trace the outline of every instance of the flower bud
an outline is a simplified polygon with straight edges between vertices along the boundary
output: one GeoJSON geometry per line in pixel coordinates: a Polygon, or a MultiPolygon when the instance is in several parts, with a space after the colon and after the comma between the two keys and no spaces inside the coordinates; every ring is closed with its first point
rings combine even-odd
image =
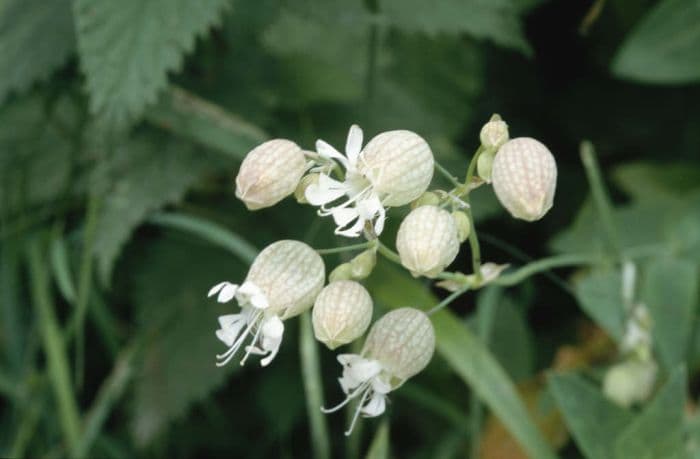
{"type": "Polygon", "coordinates": [[[376,265],[376,249],[372,248],[360,253],[349,262],[351,269],[352,278],[356,280],[364,279],[370,275],[376,265]]]}
{"type": "Polygon", "coordinates": [[[645,402],[650,396],[656,380],[657,370],[656,364],[652,361],[647,361],[631,360],[613,366],[607,372],[604,378],[603,387],[603,391],[607,397],[619,405],[624,407],[628,407],[635,403],[645,402]]]}
{"type": "Polygon", "coordinates": [[[427,191],[421,195],[418,199],[414,200],[411,204],[412,209],[426,205],[439,205],[441,200],[439,196],[435,192],[427,191]]]}
{"type": "Polygon", "coordinates": [[[310,308],[323,286],[325,278],[325,269],[323,261],[316,251],[306,244],[298,241],[290,240],[281,240],[270,245],[260,252],[251,265],[246,281],[252,283],[261,289],[269,303],[268,314],[278,314],[282,320],[295,316],[310,308]]]}
{"type": "Polygon", "coordinates": [[[312,323],[316,339],[322,342],[331,350],[353,341],[362,335],[367,329],[371,320],[373,308],[372,300],[366,289],[359,283],[348,280],[333,282],[326,286],[317,297],[312,312],[312,323]]]}
{"type": "Polygon", "coordinates": [[[457,229],[458,239],[461,243],[467,240],[471,231],[471,226],[469,216],[463,211],[453,211],[451,214],[455,222],[457,229]]]}
{"type": "Polygon", "coordinates": [[[491,182],[493,162],[495,158],[496,150],[490,151],[483,151],[479,156],[477,160],[477,175],[487,183],[491,182]]]}
{"type": "Polygon", "coordinates": [[[444,270],[455,258],[459,250],[460,242],[458,236],[458,229],[455,220],[450,213],[436,206],[422,206],[411,211],[401,224],[398,231],[396,244],[402,265],[410,271],[414,277],[422,275],[428,277],[433,277],[444,270]]]}
{"type": "Polygon", "coordinates": [[[531,138],[516,138],[507,142],[498,150],[493,163],[492,176],[493,188],[501,204],[510,212],[513,217],[529,221],[541,219],[552,206],[556,186],[557,170],[555,159],[548,149],[540,142],[531,138]]]}
{"type": "Polygon", "coordinates": [[[502,120],[498,114],[494,114],[489,121],[482,128],[480,132],[480,139],[482,146],[488,150],[495,151],[508,141],[509,137],[508,125],[502,120]]]}
{"type": "Polygon", "coordinates": [[[300,147],[292,141],[281,139],[274,139],[261,144],[248,153],[242,163],[236,178],[236,196],[243,201],[249,210],[255,210],[272,206],[294,192],[306,168],[306,161],[300,147]]]}
{"type": "Polygon", "coordinates": [[[391,311],[375,322],[370,331],[363,347],[362,356],[380,362],[383,368],[389,375],[392,389],[398,387],[406,380],[423,370],[431,360],[435,346],[435,336],[433,326],[426,314],[415,308],[405,307],[391,311]]]}
{"type": "Polygon", "coordinates": [[[329,274],[328,279],[330,283],[343,280],[352,280],[353,278],[352,272],[352,268],[349,262],[343,263],[339,265],[329,274]]]}
{"type": "Polygon", "coordinates": [[[309,204],[305,194],[307,189],[310,185],[318,183],[320,174],[316,173],[312,173],[307,175],[303,177],[296,188],[294,192],[294,196],[298,203],[303,204],[309,204]]]}
{"type": "Polygon", "coordinates": [[[383,196],[382,201],[385,206],[398,206],[405,205],[416,199],[426,191],[432,179],[434,167],[434,159],[430,147],[424,139],[411,131],[403,130],[383,132],[376,136],[366,145],[361,154],[358,166],[360,173],[367,177],[374,186],[374,190],[383,196]]]}

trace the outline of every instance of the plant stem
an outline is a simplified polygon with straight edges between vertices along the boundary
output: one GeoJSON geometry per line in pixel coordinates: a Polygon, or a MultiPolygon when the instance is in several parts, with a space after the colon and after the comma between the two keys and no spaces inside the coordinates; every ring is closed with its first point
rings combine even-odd
{"type": "Polygon", "coordinates": [[[80,417],[77,404],[74,398],[69,376],[68,363],[63,342],[49,291],[49,283],[46,271],[46,262],[42,257],[42,248],[38,239],[34,239],[29,243],[28,254],[30,273],[32,300],[38,319],[40,331],[47,360],[49,377],[54,391],[58,408],[58,416],[68,450],[74,456],[80,437],[80,417]]]}
{"type": "Polygon", "coordinates": [[[479,155],[480,155],[482,151],[481,145],[476,151],[473,156],[468,167],[466,177],[465,179],[466,191],[465,197],[468,196],[470,190],[469,187],[475,173],[479,155]]]}
{"type": "Polygon", "coordinates": [[[349,251],[360,250],[372,247],[376,243],[373,241],[367,241],[365,242],[347,246],[339,247],[324,249],[317,249],[316,252],[321,255],[326,255],[340,253],[349,251]]]}
{"type": "Polygon", "coordinates": [[[391,261],[400,265],[401,265],[401,260],[399,255],[386,246],[380,241],[377,238],[378,248],[378,252],[384,256],[391,261]]]}
{"type": "Polygon", "coordinates": [[[465,210],[469,219],[470,227],[470,232],[468,237],[471,250],[472,254],[472,268],[476,277],[477,282],[480,282],[482,277],[481,270],[481,255],[480,246],[474,221],[471,211],[471,208],[467,207],[465,210]]]}
{"type": "Polygon", "coordinates": [[[325,459],[330,458],[330,448],[328,430],[325,418],[320,409],[323,403],[323,391],[317,344],[314,338],[311,323],[309,311],[300,316],[300,351],[304,388],[306,397],[308,415],[311,434],[313,457],[317,459],[325,459]]]}
{"type": "Polygon", "coordinates": [[[447,306],[459,297],[471,289],[471,285],[465,285],[458,290],[452,293],[434,307],[426,312],[428,316],[432,315],[436,313],[447,306]]]}
{"type": "Polygon", "coordinates": [[[588,265],[594,264],[602,260],[599,254],[565,254],[538,260],[528,264],[509,274],[504,275],[491,282],[495,285],[506,286],[511,286],[520,283],[525,279],[533,275],[553,268],[562,267],[588,265]]]}
{"type": "Polygon", "coordinates": [[[76,327],[76,346],[75,377],[76,385],[79,389],[82,385],[84,369],[84,323],[90,296],[91,284],[93,253],[93,247],[98,220],[99,198],[96,194],[92,193],[89,197],[87,205],[83,238],[83,244],[78,279],[77,299],[75,315],[76,327]]]}
{"type": "Polygon", "coordinates": [[[588,141],[584,141],[581,145],[580,150],[581,157],[591,189],[592,196],[604,230],[606,235],[609,247],[613,252],[618,260],[622,259],[618,233],[614,221],[612,206],[605,187],[592,143],[588,141]]]}
{"type": "Polygon", "coordinates": [[[434,165],[435,169],[439,172],[456,187],[462,187],[463,185],[458,181],[456,177],[451,174],[447,169],[436,161],[435,160],[434,165]]]}

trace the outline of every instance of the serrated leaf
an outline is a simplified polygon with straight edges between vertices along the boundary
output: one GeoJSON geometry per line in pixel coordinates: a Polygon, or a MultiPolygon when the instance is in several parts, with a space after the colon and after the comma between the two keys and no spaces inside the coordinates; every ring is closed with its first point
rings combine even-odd
{"type": "Polygon", "coordinates": [[[79,53],[82,67],[86,77],[92,113],[101,115],[108,124],[119,126],[140,115],[146,106],[155,102],[158,94],[167,85],[167,73],[180,69],[184,54],[192,50],[197,37],[205,33],[219,18],[229,0],[205,0],[194,2],[187,0],[128,0],[117,2],[110,0],[76,0],[74,6],[79,53]]]}
{"type": "Polygon", "coordinates": [[[195,149],[190,144],[156,135],[149,136],[144,134],[119,143],[109,155],[96,173],[95,181],[103,188],[100,192],[102,196],[99,213],[94,248],[102,281],[108,284],[113,265],[132,233],[150,214],[167,204],[179,201],[192,183],[213,165],[211,156],[195,149]]]}
{"type": "Polygon", "coordinates": [[[619,272],[610,270],[592,272],[578,281],[575,288],[576,296],[583,311],[617,341],[621,340],[625,331],[625,316],[622,295],[622,280],[619,272]]]}
{"type": "Polygon", "coordinates": [[[224,279],[238,279],[245,273],[245,266],[223,250],[190,241],[186,238],[170,236],[138,248],[132,260],[129,289],[132,300],[138,309],[137,320],[142,331],[154,337],[149,341],[143,360],[138,363],[134,392],[131,426],[132,433],[140,446],[148,444],[173,420],[183,415],[195,403],[223,383],[232,370],[240,367],[234,364],[221,369],[214,365],[216,354],[222,351],[222,345],[214,335],[218,315],[230,312],[230,306],[220,305],[206,299],[206,293],[211,286],[224,279]]]}
{"type": "MultiPolygon", "coordinates": [[[[544,459],[556,457],[531,418],[513,383],[486,346],[477,338],[461,320],[448,310],[443,310],[431,316],[436,335],[436,352],[446,360],[453,370],[481,399],[501,421],[530,456],[544,459]]],[[[426,289],[425,285],[413,279],[406,273],[387,263],[378,263],[372,276],[368,279],[375,301],[388,307],[411,306],[425,310],[437,303],[436,298],[426,289]]]]}
{"type": "Polygon", "coordinates": [[[64,64],[75,48],[75,40],[70,0],[11,0],[0,3],[0,77],[0,105],[11,91],[24,91],[36,82],[48,78],[52,72],[64,64]]]}
{"type": "Polygon", "coordinates": [[[651,9],[627,37],[617,53],[612,64],[612,71],[619,77],[650,83],[665,84],[675,84],[688,83],[700,80],[700,61],[697,56],[700,45],[700,4],[695,0],[664,0],[651,9]]]}
{"type": "Polygon", "coordinates": [[[679,458],[684,457],[683,430],[684,409],[686,398],[686,371],[682,368],[678,368],[670,375],[668,380],[656,396],[646,407],[643,412],[632,421],[620,435],[615,447],[615,457],[619,459],[633,458],[638,459],[679,458]]]}
{"type": "Polygon", "coordinates": [[[515,49],[527,54],[531,54],[531,49],[524,37],[519,17],[520,10],[516,4],[509,0],[495,0],[491,1],[477,0],[445,0],[438,2],[427,2],[420,0],[381,0],[380,9],[390,22],[403,30],[414,32],[419,31],[430,35],[467,33],[478,39],[488,39],[498,45],[515,49]]]}
{"type": "Polygon", "coordinates": [[[646,270],[643,294],[642,298],[647,306],[653,322],[652,334],[660,355],[667,367],[673,368],[685,361],[692,332],[694,312],[697,303],[698,285],[698,270],[696,265],[688,261],[665,258],[652,260],[646,270]]]}
{"type": "Polygon", "coordinates": [[[549,375],[549,388],[564,417],[565,422],[579,447],[586,457],[590,459],[613,459],[613,447],[618,436],[633,418],[632,413],[619,408],[604,397],[600,390],[574,373],[562,373],[549,375]]]}

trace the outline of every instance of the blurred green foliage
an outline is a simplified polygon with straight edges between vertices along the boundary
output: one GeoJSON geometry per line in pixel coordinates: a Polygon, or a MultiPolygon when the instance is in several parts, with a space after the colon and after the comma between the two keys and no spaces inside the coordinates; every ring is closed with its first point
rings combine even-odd
{"type": "MultiPolygon", "coordinates": [[[[0,455],[14,457],[360,457],[516,457],[524,451],[535,457],[622,458],[699,457],[700,419],[695,411],[700,353],[698,330],[700,239],[700,6],[695,0],[440,0],[436,2],[388,0],[123,0],[0,0],[0,455]],[[317,249],[342,244],[312,210],[290,201],[252,214],[232,195],[232,177],[247,151],[269,137],[287,137],[310,150],[318,137],[340,145],[351,123],[359,123],[369,135],[395,128],[413,129],[428,140],[438,160],[461,177],[478,143],[478,128],[495,112],[502,114],[514,136],[534,136],[549,146],[557,159],[560,180],[554,208],[543,221],[528,225],[508,218],[487,188],[472,195],[484,260],[519,265],[548,254],[599,254],[607,261],[591,269],[570,269],[531,278],[515,287],[468,294],[434,317],[439,350],[429,368],[396,393],[384,419],[365,421],[350,439],[343,438],[343,416],[320,418],[312,406],[341,396],[335,380],[341,369],[330,352],[310,345],[307,325],[291,322],[279,356],[269,368],[214,367],[216,318],[228,309],[205,299],[208,287],[224,279],[241,280],[254,250],[281,238],[307,239],[317,249]],[[614,206],[611,213],[621,257],[634,260],[639,272],[635,297],[647,306],[651,317],[654,356],[661,366],[656,392],[645,405],[621,409],[603,395],[600,383],[607,368],[622,357],[612,345],[598,357],[562,365],[565,345],[582,355],[587,341],[579,336],[582,326],[596,324],[620,345],[627,325],[619,260],[610,259],[610,238],[588,186],[577,150],[584,138],[595,143],[614,206]],[[556,405],[572,440],[556,441],[522,392],[525,383],[536,384],[539,399],[556,405]],[[492,439],[502,446],[512,440],[523,449],[493,454],[492,439]]],[[[406,305],[429,309],[445,294],[381,262],[368,281],[379,311],[406,305]]],[[[453,268],[468,272],[470,263],[466,246],[453,268]]],[[[386,222],[390,242],[400,218],[386,222]]],[[[335,255],[326,259],[330,267],[347,259],[335,255]]]]}

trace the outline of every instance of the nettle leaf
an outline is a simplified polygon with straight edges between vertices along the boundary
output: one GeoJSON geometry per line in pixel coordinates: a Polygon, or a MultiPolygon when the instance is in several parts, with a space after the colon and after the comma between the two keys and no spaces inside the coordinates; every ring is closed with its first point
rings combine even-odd
{"type": "Polygon", "coordinates": [[[109,0],[76,0],[74,6],[77,28],[78,48],[82,67],[86,77],[91,109],[94,113],[102,115],[107,122],[118,126],[140,115],[146,106],[155,102],[159,91],[167,85],[167,72],[178,70],[182,63],[184,54],[193,49],[196,37],[205,33],[219,18],[229,1],[225,0],[205,0],[194,2],[187,0],[128,0],[117,2],[109,0]]]}
{"type": "Polygon", "coordinates": [[[501,46],[512,48],[527,54],[531,54],[531,49],[524,36],[519,16],[520,10],[516,3],[509,0],[445,0],[438,2],[428,2],[420,0],[381,0],[380,9],[390,22],[402,30],[422,32],[431,35],[466,33],[478,39],[488,39],[501,46]]]}
{"type": "Polygon", "coordinates": [[[612,403],[603,396],[600,390],[575,373],[562,373],[560,374],[551,374],[548,379],[550,391],[560,409],[566,424],[578,445],[587,458],[604,459],[613,459],[614,446],[618,436],[633,418],[632,413],[620,408],[612,403]]]}
{"type": "Polygon", "coordinates": [[[683,439],[684,423],[684,408],[686,400],[686,371],[682,368],[677,368],[670,376],[668,380],[655,397],[621,434],[615,445],[615,457],[619,459],[636,458],[634,459],[679,458],[685,457],[685,449],[683,439]]]}
{"type": "Polygon", "coordinates": [[[70,0],[10,0],[0,3],[0,77],[0,104],[11,91],[24,91],[36,82],[48,78],[52,72],[64,64],[75,48],[75,40],[70,0]]]}
{"type": "Polygon", "coordinates": [[[700,44],[700,4],[695,0],[664,0],[654,7],[642,20],[627,37],[615,57],[612,66],[613,73],[619,77],[650,83],[667,84],[679,84],[700,81],[700,61],[697,57],[700,44]]]}
{"type": "Polygon", "coordinates": [[[622,280],[619,272],[610,270],[593,271],[593,272],[579,280],[575,287],[576,296],[582,309],[615,340],[621,340],[625,331],[625,316],[622,295],[622,280]]]}
{"type": "Polygon", "coordinates": [[[697,303],[698,285],[698,270],[696,264],[687,261],[668,258],[662,258],[651,261],[646,270],[643,297],[653,321],[653,327],[652,334],[660,355],[666,366],[672,368],[685,361],[692,332],[694,311],[697,303]]]}
{"type": "Polygon", "coordinates": [[[102,281],[108,283],[114,263],[131,234],[150,214],[166,205],[180,200],[192,183],[217,164],[210,155],[198,150],[189,143],[163,136],[142,134],[118,144],[96,171],[94,179],[101,189],[99,193],[103,196],[100,207],[94,248],[102,281]]]}
{"type": "Polygon", "coordinates": [[[130,285],[128,289],[132,301],[137,308],[137,319],[141,332],[153,337],[148,341],[143,358],[137,365],[132,408],[131,432],[140,446],[148,444],[174,420],[184,415],[193,405],[222,384],[230,373],[240,367],[236,363],[222,368],[215,367],[215,355],[221,352],[223,344],[216,339],[214,332],[217,326],[217,316],[231,312],[231,306],[219,304],[206,298],[206,293],[211,286],[224,279],[240,279],[247,268],[233,256],[218,248],[201,243],[188,236],[168,235],[137,248],[128,255],[130,285]]]}

